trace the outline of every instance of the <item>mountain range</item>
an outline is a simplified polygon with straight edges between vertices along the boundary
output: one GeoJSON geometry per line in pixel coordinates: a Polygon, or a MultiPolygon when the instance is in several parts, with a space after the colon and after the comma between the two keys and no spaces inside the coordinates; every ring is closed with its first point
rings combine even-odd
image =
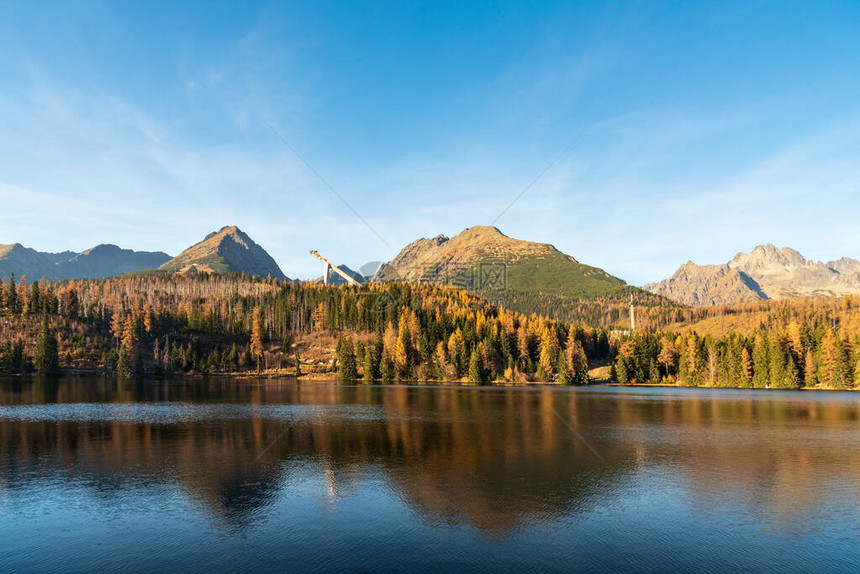
{"type": "Polygon", "coordinates": [[[860,261],[848,258],[823,263],[805,259],[800,253],[790,248],[779,248],[769,244],[755,247],[750,253],[739,253],[729,262],[717,265],[697,265],[690,261],[682,265],[673,276],[657,283],[646,285],[644,289],[686,305],[697,306],[708,306],[749,302],[768,299],[817,296],[837,296],[849,294],[860,294],[860,261]]]}
{"type": "Polygon", "coordinates": [[[40,252],[17,243],[9,245],[0,245],[0,277],[6,278],[13,274],[19,279],[24,275],[30,280],[57,280],[99,278],[133,272],[180,272],[187,273],[200,272],[219,273],[242,272],[263,277],[287,279],[277,264],[266,251],[235,226],[227,226],[206,236],[202,241],[190,247],[174,258],[162,252],[147,252],[122,249],[114,245],[100,245],[79,253],[68,251],[57,253],[40,252]]]}
{"type": "Polygon", "coordinates": [[[9,245],[0,245],[0,277],[8,277],[14,273],[18,278],[25,276],[32,280],[46,279],[51,280],[94,278],[105,277],[130,272],[156,268],[170,259],[170,255],[160,252],[145,252],[119,248],[115,245],[103,244],[79,253],[68,251],[53,253],[40,252],[16,243],[9,245]]]}
{"type": "MultiPolygon", "coordinates": [[[[717,265],[698,265],[690,261],[682,265],[671,278],[637,289],[599,268],[585,265],[549,244],[513,239],[492,226],[473,226],[450,238],[443,235],[419,239],[404,247],[393,260],[382,265],[369,280],[444,283],[466,288],[526,312],[541,311],[557,316],[577,301],[595,298],[618,300],[629,293],[637,293],[640,304],[646,304],[650,296],[654,305],[668,299],[687,306],[709,306],[790,297],[860,294],[860,261],[848,258],[823,263],[808,260],[795,250],[767,245],[758,246],[749,253],[739,253],[729,262],[717,265]]],[[[0,275],[52,280],[98,278],[132,272],[226,273],[235,272],[280,279],[288,279],[271,256],[236,226],[224,226],[173,258],[162,252],[135,251],[111,245],[100,245],[79,253],[67,251],[57,253],[41,252],[17,244],[0,245],[0,275]]],[[[363,283],[366,278],[342,264],[339,268],[363,283]]],[[[332,278],[334,285],[344,282],[336,273],[332,278]]]]}

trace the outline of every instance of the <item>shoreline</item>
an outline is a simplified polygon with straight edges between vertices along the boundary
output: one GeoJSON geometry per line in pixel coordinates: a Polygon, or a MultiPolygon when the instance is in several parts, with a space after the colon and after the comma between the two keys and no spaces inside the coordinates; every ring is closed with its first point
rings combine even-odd
{"type": "MultiPolygon", "coordinates": [[[[621,384],[605,380],[597,380],[585,385],[566,385],[551,381],[529,381],[525,382],[503,381],[495,381],[484,383],[472,383],[467,380],[441,381],[425,381],[411,380],[385,383],[378,381],[369,384],[360,379],[347,383],[339,382],[336,373],[307,373],[299,377],[288,373],[273,371],[259,373],[245,372],[217,373],[183,373],[178,375],[162,376],[148,374],[138,377],[131,377],[124,380],[147,382],[156,381],[163,382],[191,380],[219,379],[245,383],[253,381],[279,383],[284,382],[314,384],[356,386],[376,386],[477,387],[509,387],[583,388],[596,387],[692,389],[713,390],[790,391],[858,392],[860,388],[803,387],[797,388],[729,387],[704,385],[700,386],[691,386],[662,383],[621,384]]],[[[96,376],[118,380],[122,378],[113,373],[106,372],[102,369],[64,369],[54,380],[96,376]]],[[[6,374],[0,374],[1,378],[8,378],[38,380],[40,376],[34,373],[6,374]]]]}

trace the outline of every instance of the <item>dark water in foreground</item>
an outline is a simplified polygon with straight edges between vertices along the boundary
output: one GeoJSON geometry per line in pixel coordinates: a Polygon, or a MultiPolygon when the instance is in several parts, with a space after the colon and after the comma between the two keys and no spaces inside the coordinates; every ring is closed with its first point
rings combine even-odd
{"type": "Polygon", "coordinates": [[[588,389],[275,386],[200,381],[138,384],[83,380],[48,383],[0,379],[0,572],[51,571],[393,570],[774,571],[860,571],[860,394],[598,388],[588,389]]]}

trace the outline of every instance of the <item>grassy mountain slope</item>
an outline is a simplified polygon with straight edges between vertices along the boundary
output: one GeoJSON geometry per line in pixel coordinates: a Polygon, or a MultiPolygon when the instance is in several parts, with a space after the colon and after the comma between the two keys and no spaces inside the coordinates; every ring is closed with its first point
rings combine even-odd
{"type": "Polygon", "coordinates": [[[554,252],[539,258],[518,260],[507,265],[507,288],[514,291],[527,292],[541,292],[572,297],[591,297],[610,294],[617,294],[629,289],[624,281],[607,273],[601,269],[583,264],[560,252],[554,252]]]}
{"type": "Polygon", "coordinates": [[[570,296],[585,297],[621,292],[627,288],[626,283],[600,269],[579,263],[573,257],[563,254],[552,245],[513,239],[503,234],[496,227],[476,226],[467,229],[450,239],[441,235],[431,239],[420,239],[405,247],[394,260],[382,266],[373,279],[380,281],[443,282],[458,284],[482,293],[504,290],[547,293],[570,296]]]}

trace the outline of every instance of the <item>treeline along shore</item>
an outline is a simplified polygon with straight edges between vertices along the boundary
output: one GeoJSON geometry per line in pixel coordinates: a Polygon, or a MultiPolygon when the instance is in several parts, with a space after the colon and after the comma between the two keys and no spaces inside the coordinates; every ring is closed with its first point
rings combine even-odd
{"type": "Polygon", "coordinates": [[[602,380],[630,384],[779,388],[860,388],[860,298],[852,297],[773,301],[683,314],[689,320],[633,333],[574,321],[556,321],[537,314],[524,315],[460,289],[428,284],[385,283],[353,287],[336,287],[235,274],[144,274],[96,280],[53,282],[6,279],[0,286],[0,373],[54,375],[64,370],[101,371],[123,377],[150,376],[166,377],[186,373],[238,375],[265,373],[300,375],[312,372],[337,373],[339,380],[384,383],[409,381],[589,384],[596,365],[604,365],[602,380]]]}

